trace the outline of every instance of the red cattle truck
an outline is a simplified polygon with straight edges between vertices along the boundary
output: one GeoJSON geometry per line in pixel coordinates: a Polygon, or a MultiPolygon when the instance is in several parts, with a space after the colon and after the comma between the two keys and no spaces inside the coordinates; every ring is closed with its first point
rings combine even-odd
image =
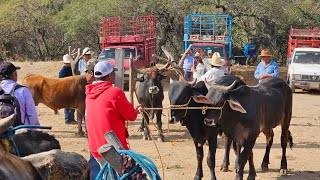
{"type": "Polygon", "coordinates": [[[156,20],[155,16],[138,16],[124,17],[117,16],[113,17],[107,17],[100,22],[100,42],[102,46],[102,50],[97,60],[107,60],[114,66],[116,65],[115,56],[115,49],[119,48],[124,49],[125,56],[124,59],[124,81],[128,83],[129,71],[129,57],[131,52],[134,57],[140,56],[138,60],[134,62],[135,67],[139,68],[143,68],[155,65],[155,60],[152,56],[156,51],[156,20]]]}

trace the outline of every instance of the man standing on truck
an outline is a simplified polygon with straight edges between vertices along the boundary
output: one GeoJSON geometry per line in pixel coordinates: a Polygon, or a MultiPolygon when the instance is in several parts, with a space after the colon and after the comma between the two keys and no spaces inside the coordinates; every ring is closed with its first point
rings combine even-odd
{"type": "Polygon", "coordinates": [[[185,59],[184,62],[183,67],[185,74],[185,76],[188,81],[192,80],[192,70],[191,72],[192,68],[196,67],[195,66],[195,61],[193,55],[193,51],[191,48],[188,53],[188,55],[185,59]]]}
{"type": "Polygon", "coordinates": [[[274,60],[271,60],[271,55],[268,49],[263,49],[260,54],[259,57],[261,57],[261,61],[258,65],[256,71],[255,69],[254,77],[259,80],[259,83],[264,79],[266,78],[277,77],[279,76],[278,65],[274,60]]]}
{"type": "Polygon", "coordinates": [[[252,39],[248,39],[250,40],[245,44],[244,49],[244,53],[246,60],[246,64],[247,66],[252,64],[253,63],[253,59],[256,54],[256,46],[252,41],[252,39]]]}

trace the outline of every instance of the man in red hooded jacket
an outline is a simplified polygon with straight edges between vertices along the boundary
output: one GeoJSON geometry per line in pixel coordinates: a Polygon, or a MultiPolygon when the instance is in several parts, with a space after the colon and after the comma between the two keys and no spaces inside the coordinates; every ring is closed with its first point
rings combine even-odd
{"type": "Polygon", "coordinates": [[[117,87],[114,87],[112,84],[114,80],[114,75],[115,75],[113,66],[109,62],[105,61],[101,61],[96,64],[94,68],[94,72],[95,80],[93,83],[86,86],[86,108],[87,114],[86,125],[88,137],[89,148],[93,155],[101,166],[103,166],[105,162],[101,155],[97,152],[98,148],[107,143],[104,137],[104,134],[112,130],[113,130],[119,139],[125,149],[129,149],[127,141],[128,134],[127,130],[125,126],[125,120],[134,121],[137,117],[138,113],[141,109],[141,106],[139,104],[135,109],[133,106],[127,99],[123,91],[117,87]]]}

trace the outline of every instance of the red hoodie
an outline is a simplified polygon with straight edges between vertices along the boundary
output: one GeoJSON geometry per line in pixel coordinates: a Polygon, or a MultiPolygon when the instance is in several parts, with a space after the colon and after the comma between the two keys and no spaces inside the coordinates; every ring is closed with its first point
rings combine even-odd
{"type": "Polygon", "coordinates": [[[86,125],[88,136],[89,148],[95,158],[102,158],[102,156],[97,152],[98,148],[107,143],[103,135],[109,131],[113,130],[117,136],[126,150],[128,147],[126,139],[128,135],[127,130],[125,126],[125,120],[129,120],[134,121],[137,117],[137,112],[134,108],[132,104],[126,99],[124,92],[120,89],[114,86],[109,82],[103,81],[105,82],[99,82],[92,84],[86,86],[86,111],[87,115],[86,120],[86,125]]]}

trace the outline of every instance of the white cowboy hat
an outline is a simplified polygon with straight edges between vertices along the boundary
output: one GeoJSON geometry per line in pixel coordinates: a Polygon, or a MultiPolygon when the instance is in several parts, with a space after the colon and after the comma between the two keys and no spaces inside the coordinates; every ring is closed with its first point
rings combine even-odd
{"type": "Polygon", "coordinates": [[[217,66],[223,66],[225,64],[225,60],[221,59],[220,54],[217,52],[215,52],[212,57],[212,58],[208,60],[208,62],[210,65],[217,66]]]}
{"type": "Polygon", "coordinates": [[[87,47],[83,49],[82,55],[89,55],[87,54],[91,55],[92,53],[92,52],[89,47],[87,47]]]}
{"type": "Polygon", "coordinates": [[[63,63],[71,63],[71,61],[73,61],[72,57],[68,54],[67,54],[63,56],[63,63]]]}

